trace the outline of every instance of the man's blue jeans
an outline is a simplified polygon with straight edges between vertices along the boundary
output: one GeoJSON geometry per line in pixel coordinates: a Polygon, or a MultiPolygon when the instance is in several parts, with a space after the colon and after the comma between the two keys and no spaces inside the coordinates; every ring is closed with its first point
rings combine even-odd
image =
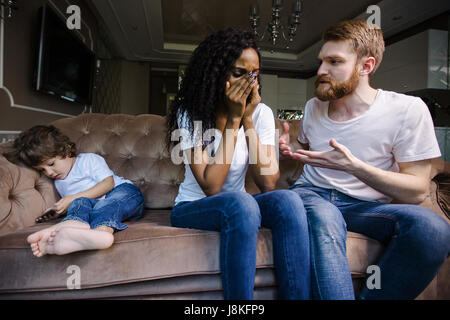
{"type": "Polygon", "coordinates": [[[311,186],[294,185],[290,189],[299,194],[303,201],[306,210],[310,233],[313,299],[354,299],[353,287],[346,252],[346,242],[347,230],[363,234],[381,242],[386,248],[377,264],[381,274],[381,289],[368,289],[366,285],[357,298],[361,299],[414,299],[421,293],[435,276],[442,264],[448,256],[450,248],[450,225],[443,219],[432,211],[420,206],[396,204],[387,204],[357,200],[333,189],[327,189],[311,186]]]}
{"type": "Polygon", "coordinates": [[[220,264],[222,275],[222,284],[225,299],[253,299],[253,295],[256,266],[256,254],[258,230],[261,225],[271,229],[272,233],[274,262],[277,281],[279,286],[277,295],[281,299],[309,299],[311,290],[310,275],[309,237],[305,210],[301,200],[294,192],[287,190],[279,190],[252,196],[244,192],[225,192],[193,201],[179,203],[172,209],[171,222],[173,226],[206,230],[220,231],[220,264]]]}

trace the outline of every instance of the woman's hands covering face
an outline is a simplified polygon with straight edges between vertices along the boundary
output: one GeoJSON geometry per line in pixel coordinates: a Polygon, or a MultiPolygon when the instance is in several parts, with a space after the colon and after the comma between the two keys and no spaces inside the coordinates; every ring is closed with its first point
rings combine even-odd
{"type": "Polygon", "coordinates": [[[243,121],[250,119],[251,119],[252,115],[255,110],[257,106],[261,101],[261,98],[259,94],[259,84],[258,84],[256,79],[254,80],[256,80],[252,87],[251,96],[251,100],[247,104],[243,115],[242,120],[243,121]]]}
{"type": "Polygon", "coordinates": [[[250,117],[259,101],[260,101],[260,97],[257,90],[258,86],[256,76],[256,74],[249,73],[249,74],[234,82],[227,81],[225,91],[226,101],[227,107],[228,105],[229,116],[242,119],[243,116],[247,116],[250,111],[250,117]],[[250,102],[247,107],[247,99],[252,91],[252,96],[250,102]],[[248,108],[253,109],[247,111],[248,108]]]}

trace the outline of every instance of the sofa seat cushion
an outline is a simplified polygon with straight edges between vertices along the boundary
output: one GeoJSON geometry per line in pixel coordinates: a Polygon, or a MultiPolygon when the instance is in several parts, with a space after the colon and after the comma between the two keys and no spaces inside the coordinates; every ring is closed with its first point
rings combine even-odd
{"type": "MultiPolygon", "coordinates": [[[[34,257],[26,240],[28,235],[60,221],[58,220],[40,224],[8,234],[0,236],[0,273],[10,277],[3,277],[0,286],[0,293],[48,291],[67,289],[67,284],[72,275],[69,267],[74,265],[79,267],[81,288],[92,288],[150,280],[195,275],[219,274],[220,270],[219,265],[219,234],[215,232],[170,227],[170,210],[147,210],[139,221],[127,223],[129,228],[115,234],[115,244],[106,250],[83,251],[61,256],[49,255],[39,258],[34,257]]],[[[347,242],[350,267],[354,277],[364,277],[368,265],[375,263],[383,248],[378,242],[359,234],[349,232],[347,242]]],[[[257,268],[273,268],[272,239],[270,229],[261,228],[258,236],[257,257],[257,268]]]]}

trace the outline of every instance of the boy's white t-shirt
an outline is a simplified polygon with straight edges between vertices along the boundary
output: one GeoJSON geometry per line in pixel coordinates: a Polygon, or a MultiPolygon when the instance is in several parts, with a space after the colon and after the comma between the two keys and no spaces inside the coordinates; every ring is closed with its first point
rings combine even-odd
{"type": "MultiPolygon", "coordinates": [[[[224,184],[222,188],[222,192],[233,191],[245,191],[245,178],[249,160],[249,156],[245,133],[243,125],[239,130],[230,168],[224,184]]],[[[261,102],[256,108],[252,115],[253,123],[261,144],[275,146],[275,122],[271,108],[261,102]]],[[[195,178],[190,167],[189,163],[185,163],[185,177],[179,188],[178,194],[175,200],[175,205],[183,201],[192,201],[207,197],[202,190],[195,178]]],[[[185,129],[180,144],[180,149],[185,150],[202,145],[202,137],[201,130],[195,130],[192,137],[188,132],[188,119],[186,113],[178,117],[178,128],[185,129]]],[[[215,154],[220,144],[222,136],[219,130],[214,129],[215,141],[206,147],[210,155],[215,154]]],[[[204,140],[212,140],[208,138],[204,140]]]]}
{"type": "MultiPolygon", "coordinates": [[[[311,151],[323,151],[333,149],[329,144],[330,138],[335,138],[337,142],[347,147],[354,156],[366,163],[381,169],[396,172],[400,171],[397,162],[409,162],[440,157],[441,155],[431,116],[426,105],[420,98],[379,89],[375,101],[365,113],[355,118],[341,122],[334,121],[328,117],[328,110],[329,102],[323,102],[316,98],[309,100],[306,105],[298,140],[302,143],[308,143],[311,151]]],[[[360,200],[384,202],[390,202],[392,199],[370,187],[351,174],[342,171],[305,165],[303,172],[295,184],[303,184],[308,183],[318,187],[334,189],[360,200]]]]}
{"type": "MultiPolygon", "coordinates": [[[[65,179],[61,180],[55,180],[54,183],[57,190],[61,197],[77,194],[78,193],[90,189],[103,180],[108,177],[113,176],[115,187],[123,183],[132,183],[131,181],[115,175],[113,172],[108,166],[104,158],[99,155],[92,153],[82,153],[78,154],[71,170],[65,179]]],[[[103,199],[105,195],[104,196],[97,199],[103,199]]]]}

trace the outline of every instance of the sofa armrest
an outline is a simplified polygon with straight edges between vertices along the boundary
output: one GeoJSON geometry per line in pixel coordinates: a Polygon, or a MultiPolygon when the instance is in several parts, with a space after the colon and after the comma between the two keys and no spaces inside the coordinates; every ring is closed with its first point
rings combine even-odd
{"type": "Polygon", "coordinates": [[[0,154],[0,234],[4,234],[36,224],[35,219],[40,215],[59,198],[51,180],[44,176],[41,176],[37,171],[11,163],[4,156],[0,154]]]}

